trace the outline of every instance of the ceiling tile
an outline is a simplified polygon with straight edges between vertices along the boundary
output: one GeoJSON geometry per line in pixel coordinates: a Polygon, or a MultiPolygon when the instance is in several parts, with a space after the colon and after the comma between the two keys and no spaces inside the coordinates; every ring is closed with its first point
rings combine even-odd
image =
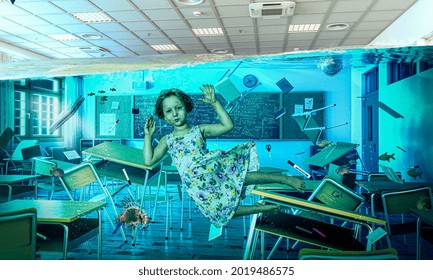
{"type": "Polygon", "coordinates": [[[107,13],[110,17],[119,22],[126,22],[135,21],[133,22],[147,21],[147,20],[141,11],[108,11],[107,13]]]}
{"type": "Polygon", "coordinates": [[[94,4],[104,11],[123,11],[128,10],[132,11],[136,7],[132,6],[128,0],[117,0],[113,1],[101,0],[91,0],[93,4],[94,4]]]}
{"type": "Polygon", "coordinates": [[[150,19],[155,21],[158,20],[179,20],[180,18],[179,14],[173,9],[163,9],[159,10],[145,10],[143,11],[145,15],[149,17],[150,19]]]}
{"type": "Polygon", "coordinates": [[[61,0],[53,0],[52,3],[60,8],[64,10],[68,13],[76,13],[78,12],[82,13],[87,12],[99,12],[100,10],[95,6],[88,1],[86,0],[63,1],[61,0]]]}

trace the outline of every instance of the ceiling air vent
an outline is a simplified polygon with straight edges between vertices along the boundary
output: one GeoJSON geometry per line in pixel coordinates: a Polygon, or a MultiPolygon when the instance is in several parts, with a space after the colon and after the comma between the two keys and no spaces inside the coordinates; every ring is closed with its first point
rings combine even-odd
{"type": "Polygon", "coordinates": [[[110,50],[109,52],[107,49],[100,47],[90,46],[88,47],[79,47],[78,50],[91,56],[96,57],[104,57],[110,54],[110,50]]]}
{"type": "Polygon", "coordinates": [[[251,18],[262,18],[266,19],[273,18],[278,18],[284,16],[293,16],[296,3],[292,1],[286,1],[284,2],[277,2],[257,3],[253,3],[249,4],[249,10],[251,18]]]}

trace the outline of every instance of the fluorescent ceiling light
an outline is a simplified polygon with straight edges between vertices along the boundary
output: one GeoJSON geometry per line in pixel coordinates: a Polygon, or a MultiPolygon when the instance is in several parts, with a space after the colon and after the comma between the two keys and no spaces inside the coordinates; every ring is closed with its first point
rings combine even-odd
{"type": "Polygon", "coordinates": [[[86,23],[113,22],[114,20],[112,19],[106,14],[102,12],[92,12],[88,13],[72,13],[72,15],[81,21],[86,23]]]}
{"type": "Polygon", "coordinates": [[[47,36],[55,40],[60,41],[72,41],[79,40],[81,39],[71,34],[51,34],[47,36]]]}
{"type": "Polygon", "coordinates": [[[290,25],[288,31],[290,33],[294,33],[311,32],[317,32],[319,29],[321,25],[322,24],[297,24],[293,25],[290,25]]]}
{"type": "Polygon", "coordinates": [[[220,36],[224,35],[222,28],[195,28],[197,29],[193,29],[193,32],[198,36],[220,36]]]}
{"type": "Polygon", "coordinates": [[[162,44],[164,45],[151,45],[152,48],[157,51],[163,51],[178,50],[178,48],[174,45],[166,44],[162,44]]]}
{"type": "Polygon", "coordinates": [[[204,2],[204,0],[176,0],[177,3],[185,5],[198,5],[204,2]]]}

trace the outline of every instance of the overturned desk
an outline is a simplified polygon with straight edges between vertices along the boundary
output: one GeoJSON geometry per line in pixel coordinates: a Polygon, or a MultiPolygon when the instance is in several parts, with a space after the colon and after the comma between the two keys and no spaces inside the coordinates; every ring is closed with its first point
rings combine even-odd
{"type": "MultiPolygon", "coordinates": [[[[145,198],[146,189],[148,182],[156,177],[160,169],[160,163],[150,166],[144,165],[143,150],[136,148],[110,142],[105,142],[81,152],[84,154],[101,159],[100,161],[94,163],[95,168],[100,176],[104,176],[129,183],[129,182],[138,186],[143,186],[141,198],[137,190],[137,198],[140,198],[140,209],[143,209],[143,205],[145,198]],[[128,178],[124,175],[126,171],[128,178]]],[[[132,243],[134,247],[138,228],[136,227],[132,243]]]]}
{"type": "MultiPolygon", "coordinates": [[[[355,233],[353,229],[347,228],[337,225],[312,219],[298,215],[284,212],[274,214],[254,214],[252,220],[247,243],[244,255],[244,259],[254,259],[258,236],[258,232],[266,233],[275,235],[317,246],[322,247],[339,250],[365,250],[369,249],[371,244],[365,245],[355,238],[355,233]]],[[[347,222],[350,222],[365,227],[370,234],[373,230],[371,224],[383,226],[387,223],[383,220],[356,212],[343,210],[329,207],[323,204],[309,201],[293,197],[280,193],[272,191],[253,190],[252,194],[259,195],[264,203],[280,205],[284,209],[296,209],[347,222]]],[[[262,244],[262,256],[264,256],[264,247],[262,244]]]]}

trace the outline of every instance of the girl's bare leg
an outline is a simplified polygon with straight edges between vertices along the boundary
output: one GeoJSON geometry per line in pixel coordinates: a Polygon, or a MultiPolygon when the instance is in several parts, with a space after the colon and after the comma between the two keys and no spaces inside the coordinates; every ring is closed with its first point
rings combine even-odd
{"type": "Polygon", "coordinates": [[[287,185],[302,193],[305,191],[305,182],[294,177],[289,176],[284,174],[276,173],[254,172],[247,173],[244,181],[244,185],[256,185],[274,183],[278,183],[287,185]]]}
{"type": "MultiPolygon", "coordinates": [[[[269,173],[259,172],[251,172],[247,173],[244,181],[244,185],[255,185],[271,183],[278,183],[287,185],[303,193],[305,189],[305,184],[302,180],[282,174],[269,173]]],[[[261,204],[257,204],[253,205],[240,205],[237,210],[234,216],[239,216],[248,215],[266,212],[276,212],[280,210],[280,207],[277,205],[269,204],[265,205],[261,204]]]]}

